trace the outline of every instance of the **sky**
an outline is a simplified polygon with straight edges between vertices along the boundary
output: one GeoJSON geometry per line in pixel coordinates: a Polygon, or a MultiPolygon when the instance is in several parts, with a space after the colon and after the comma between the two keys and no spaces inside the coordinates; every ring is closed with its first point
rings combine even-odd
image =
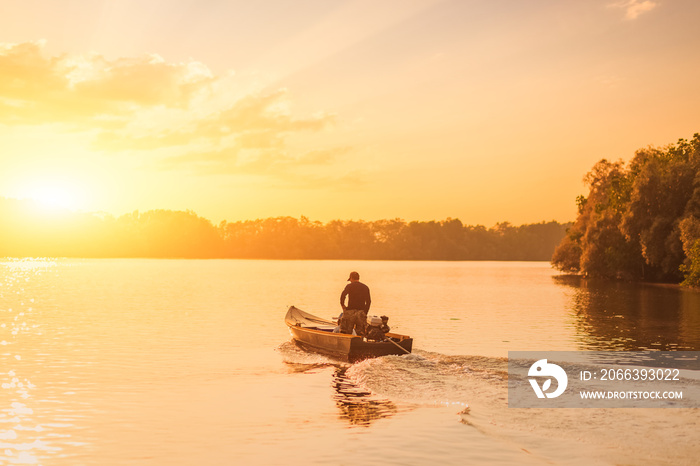
{"type": "Polygon", "coordinates": [[[215,222],[302,215],[314,220],[438,220],[457,217],[467,224],[524,223],[575,219],[575,197],[586,192],[582,177],[600,158],[629,160],[638,148],[666,145],[700,132],[700,36],[697,32],[700,2],[692,0],[483,0],[382,0],[217,1],[213,0],[4,0],[0,5],[0,197],[29,198],[77,210],[115,214],[154,209],[191,210],[215,222]]]}

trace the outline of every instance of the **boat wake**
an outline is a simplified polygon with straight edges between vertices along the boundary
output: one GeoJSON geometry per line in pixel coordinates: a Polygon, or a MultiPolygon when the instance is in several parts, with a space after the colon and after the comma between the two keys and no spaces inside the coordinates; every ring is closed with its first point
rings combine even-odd
{"type": "MultiPolygon", "coordinates": [[[[339,416],[355,426],[369,426],[374,420],[400,415],[419,420],[420,424],[432,422],[431,429],[450,430],[451,421],[445,422],[445,415],[456,416],[459,421],[471,429],[460,435],[507,452],[516,452],[519,464],[619,464],[624,463],[644,465],[673,464],[696,464],[698,449],[689,437],[700,428],[700,420],[695,409],[546,409],[542,408],[518,409],[508,407],[508,360],[504,358],[460,355],[455,356],[416,350],[412,354],[400,356],[392,355],[362,361],[351,365],[299,349],[291,342],[279,348],[287,366],[309,370],[322,366],[335,366],[330,384],[335,390],[334,399],[339,409],[339,416]],[[661,426],[668,432],[663,443],[658,443],[658,430],[652,426],[661,426]]],[[[581,363],[581,369],[594,368],[596,363],[581,363]]],[[[692,385],[699,381],[685,381],[692,385]]]]}
{"type": "Polygon", "coordinates": [[[452,356],[418,350],[411,354],[399,356],[392,355],[364,360],[351,365],[328,356],[303,350],[290,341],[280,345],[275,349],[281,354],[285,365],[289,372],[306,372],[324,367],[333,366],[342,371],[343,386],[351,384],[359,391],[403,404],[443,406],[449,405],[466,406],[476,394],[491,395],[496,383],[501,388],[507,387],[507,359],[478,356],[452,356]]]}
{"type": "MultiPolygon", "coordinates": [[[[453,356],[417,351],[413,355],[383,357],[354,364],[345,373],[357,386],[390,400],[402,410],[404,406],[412,406],[419,410],[428,406],[465,407],[447,412],[457,414],[460,422],[468,426],[485,441],[492,442],[500,449],[527,453],[524,457],[519,455],[517,462],[524,463],[526,459],[533,464],[637,464],[641,465],[678,464],[695,464],[699,450],[696,443],[688,440],[688,432],[696,432],[700,425],[696,409],[516,409],[508,407],[508,359],[474,356],[453,356]],[[658,430],[654,426],[662,426],[667,434],[663,443],[658,442],[658,430]]],[[[685,379],[684,384],[694,386],[698,381],[685,379]]],[[[582,364],[582,368],[596,370],[594,365],[582,364]]]]}
{"type": "Polygon", "coordinates": [[[478,391],[492,392],[495,384],[503,386],[507,385],[507,359],[476,356],[451,356],[417,350],[414,354],[399,356],[387,356],[380,358],[366,360],[355,364],[348,369],[347,375],[354,383],[372,392],[386,397],[394,401],[418,405],[456,405],[467,406],[478,391]]]}

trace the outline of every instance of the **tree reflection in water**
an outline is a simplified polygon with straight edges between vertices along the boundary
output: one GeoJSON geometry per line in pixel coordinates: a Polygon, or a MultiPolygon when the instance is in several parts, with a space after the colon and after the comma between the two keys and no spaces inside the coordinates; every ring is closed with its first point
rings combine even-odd
{"type": "Polygon", "coordinates": [[[346,419],[352,426],[368,426],[373,422],[379,419],[389,417],[397,413],[397,407],[391,402],[387,400],[378,399],[370,392],[362,389],[353,383],[346,375],[347,367],[337,367],[333,376],[332,385],[335,391],[334,399],[340,411],[340,419],[346,419]]]}
{"type": "Polygon", "coordinates": [[[617,281],[587,279],[577,276],[553,276],[555,282],[572,290],[568,307],[576,320],[577,333],[583,348],[591,350],[676,350],[695,351],[700,350],[700,292],[675,287],[617,281]]]}

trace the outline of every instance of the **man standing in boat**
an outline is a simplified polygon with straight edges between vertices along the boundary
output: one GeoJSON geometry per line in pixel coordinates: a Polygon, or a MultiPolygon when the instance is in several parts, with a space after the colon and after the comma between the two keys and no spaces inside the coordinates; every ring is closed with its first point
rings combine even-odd
{"type": "Polygon", "coordinates": [[[367,314],[370,308],[371,302],[369,287],[359,281],[360,277],[358,272],[352,271],[348,280],[349,282],[341,294],[340,299],[340,303],[343,310],[342,318],[340,320],[340,332],[350,335],[354,328],[357,335],[364,336],[366,329],[366,324],[367,314]],[[345,302],[346,295],[348,298],[346,306],[345,302]]]}

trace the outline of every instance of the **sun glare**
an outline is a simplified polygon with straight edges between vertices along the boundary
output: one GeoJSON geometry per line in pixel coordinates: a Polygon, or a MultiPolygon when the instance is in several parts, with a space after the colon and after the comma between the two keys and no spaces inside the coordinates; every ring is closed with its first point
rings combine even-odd
{"type": "Polygon", "coordinates": [[[63,187],[47,185],[43,185],[34,188],[31,192],[28,193],[27,197],[34,200],[43,207],[50,209],[62,209],[77,210],[77,199],[75,194],[70,189],[63,187]]]}

